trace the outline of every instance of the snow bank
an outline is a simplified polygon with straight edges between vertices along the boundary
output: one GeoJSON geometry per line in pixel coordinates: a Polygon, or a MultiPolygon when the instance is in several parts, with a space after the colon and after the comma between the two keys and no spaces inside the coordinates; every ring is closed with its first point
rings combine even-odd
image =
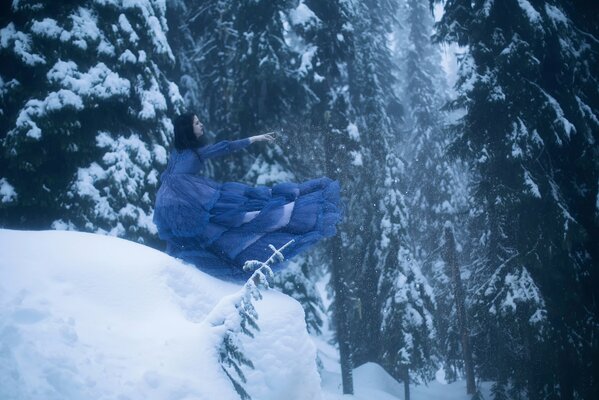
{"type": "MultiPolygon", "coordinates": [[[[0,230],[0,399],[142,399],[235,399],[239,398],[218,362],[218,342],[212,326],[203,320],[222,298],[239,290],[239,286],[217,280],[156,250],[118,238],[70,231],[43,231],[39,232],[0,230]]],[[[255,303],[260,329],[253,338],[240,337],[247,356],[256,368],[244,370],[247,379],[246,390],[254,399],[320,399],[320,383],[315,362],[316,348],[307,333],[301,305],[279,292],[264,292],[264,299],[255,303]]]]}

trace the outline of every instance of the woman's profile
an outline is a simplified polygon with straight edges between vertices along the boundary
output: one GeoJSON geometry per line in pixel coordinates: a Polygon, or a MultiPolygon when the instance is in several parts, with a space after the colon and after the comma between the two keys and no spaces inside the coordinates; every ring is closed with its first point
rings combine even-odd
{"type": "Polygon", "coordinates": [[[266,261],[272,254],[269,244],[279,248],[293,240],[282,252],[286,260],[308,248],[323,238],[333,236],[336,231],[335,225],[341,218],[338,181],[323,177],[299,183],[285,182],[270,187],[261,185],[253,186],[236,182],[217,182],[202,175],[205,160],[216,157],[224,156],[260,141],[272,142],[275,138],[269,134],[259,135],[235,141],[224,140],[208,146],[203,140],[204,128],[194,113],[186,113],[176,118],[174,125],[175,137],[166,170],[160,175],[161,185],[157,194],[153,220],[157,227],[159,237],[167,242],[167,253],[191,263],[203,271],[224,279],[235,280],[248,278],[251,273],[243,270],[244,263],[249,260],[266,261]]]}

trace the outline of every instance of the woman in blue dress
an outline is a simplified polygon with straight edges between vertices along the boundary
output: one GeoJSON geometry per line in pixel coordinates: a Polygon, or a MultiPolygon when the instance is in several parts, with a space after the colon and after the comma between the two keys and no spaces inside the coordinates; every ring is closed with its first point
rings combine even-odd
{"type": "MultiPolygon", "coordinates": [[[[266,134],[234,141],[225,140],[207,146],[203,142],[204,128],[195,114],[187,113],[177,118],[174,125],[175,139],[166,170],[160,175],[161,185],[158,191],[153,219],[161,239],[167,241],[167,253],[195,265],[201,270],[224,279],[233,280],[247,279],[253,271],[243,271],[243,266],[247,260],[266,261],[272,254],[271,245],[278,249],[293,240],[282,252],[286,260],[309,248],[321,239],[332,236],[336,233],[335,225],[341,218],[339,183],[326,177],[314,179],[301,183],[282,182],[271,187],[261,185],[253,186],[235,182],[220,183],[201,175],[205,161],[211,158],[225,156],[260,141],[273,142],[274,136],[266,134]]],[[[273,269],[282,268],[283,264],[274,265],[273,269]]]]}

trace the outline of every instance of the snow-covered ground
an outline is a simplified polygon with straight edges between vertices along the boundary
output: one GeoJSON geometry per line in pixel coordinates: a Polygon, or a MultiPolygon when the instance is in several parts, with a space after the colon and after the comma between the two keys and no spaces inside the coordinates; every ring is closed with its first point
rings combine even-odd
{"type": "MultiPolygon", "coordinates": [[[[120,399],[216,399],[223,400],[239,398],[219,364],[218,351],[227,322],[227,314],[223,313],[223,324],[215,323],[215,310],[227,310],[232,295],[240,291],[240,286],[220,281],[160,252],[142,245],[114,237],[67,231],[17,231],[0,229],[0,384],[0,399],[120,399]]],[[[254,400],[366,399],[391,400],[403,398],[403,386],[395,381],[377,364],[365,364],[354,371],[355,396],[342,396],[337,351],[327,341],[328,329],[322,337],[310,337],[307,332],[301,305],[289,297],[272,290],[264,292],[264,299],[255,302],[260,329],[253,338],[240,336],[245,355],[253,362],[255,369],[243,368],[247,380],[246,389],[254,400]],[[318,375],[316,360],[317,350],[323,365],[322,378],[318,375]]],[[[435,399],[466,400],[464,384],[460,382],[449,385],[434,382],[427,387],[412,388],[413,400],[435,399]]]]}
{"type": "MultiPolygon", "coordinates": [[[[222,282],[151,248],[113,237],[76,232],[56,231],[33,232],[0,230],[0,389],[0,399],[210,399],[239,399],[237,394],[218,363],[218,348],[224,330],[203,320],[221,299],[238,291],[240,286],[222,282]]],[[[246,356],[254,362],[255,370],[245,369],[248,393],[255,399],[312,399],[320,397],[319,378],[315,364],[316,348],[307,333],[301,306],[294,300],[276,291],[266,291],[262,300],[255,303],[259,316],[260,330],[253,339],[243,335],[246,356]]]]}
{"type": "MultiPolygon", "coordinates": [[[[342,384],[338,350],[330,344],[333,333],[327,323],[327,319],[323,317],[324,323],[321,336],[311,337],[317,346],[319,358],[323,367],[321,374],[322,400],[404,400],[404,388],[403,383],[398,382],[385,371],[379,364],[369,363],[356,367],[353,372],[354,395],[342,395],[342,384]]],[[[470,400],[471,396],[466,394],[466,382],[462,380],[447,384],[444,380],[440,370],[437,374],[438,379],[430,382],[426,385],[410,386],[410,400],[470,400]]],[[[330,306],[330,299],[326,299],[325,288],[327,277],[317,283],[317,289],[320,293],[326,309],[330,306]]],[[[478,387],[484,399],[491,399],[490,394],[491,383],[483,382],[478,387]]]]}

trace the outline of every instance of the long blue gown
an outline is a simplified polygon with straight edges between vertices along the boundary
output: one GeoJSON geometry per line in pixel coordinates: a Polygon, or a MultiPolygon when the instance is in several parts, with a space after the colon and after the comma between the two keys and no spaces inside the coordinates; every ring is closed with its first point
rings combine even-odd
{"type": "MultiPolygon", "coordinates": [[[[282,252],[286,260],[310,247],[323,238],[333,236],[336,232],[335,224],[343,217],[340,205],[339,182],[323,177],[300,183],[280,183],[271,188],[266,186],[252,186],[235,182],[220,183],[200,175],[206,159],[226,155],[248,146],[251,142],[249,138],[233,141],[223,141],[195,149],[172,150],[166,170],[161,175],[161,185],[158,191],[153,218],[158,230],[159,237],[167,242],[167,253],[195,265],[203,271],[227,280],[246,280],[253,272],[243,271],[243,264],[249,260],[266,261],[272,254],[269,243],[278,248],[293,239],[293,243],[282,252]]],[[[281,268],[284,264],[275,265],[273,269],[281,268]]]]}

